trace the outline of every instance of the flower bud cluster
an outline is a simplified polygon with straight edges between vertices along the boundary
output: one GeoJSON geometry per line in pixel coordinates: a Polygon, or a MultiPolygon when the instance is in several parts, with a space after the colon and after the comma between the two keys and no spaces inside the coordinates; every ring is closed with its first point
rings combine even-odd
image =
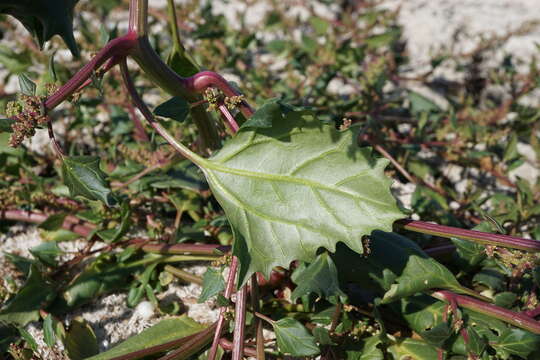
{"type": "Polygon", "coordinates": [[[17,147],[22,143],[24,139],[32,137],[35,133],[36,128],[46,124],[48,120],[44,105],[44,97],[20,94],[18,101],[9,102],[6,107],[6,115],[15,120],[15,122],[11,126],[13,131],[8,144],[13,147],[17,147]]]}

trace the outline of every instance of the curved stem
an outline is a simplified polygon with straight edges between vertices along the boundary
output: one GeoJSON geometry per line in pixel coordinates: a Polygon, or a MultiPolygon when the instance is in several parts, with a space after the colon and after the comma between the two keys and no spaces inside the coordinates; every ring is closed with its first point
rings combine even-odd
{"type": "Polygon", "coordinates": [[[179,142],[163,127],[155,119],[153,115],[144,102],[138,93],[128,71],[126,60],[124,59],[120,64],[121,71],[125,86],[135,105],[141,112],[145,118],[156,131],[160,135],[176,150],[185,157],[197,165],[201,165],[205,160],[195,153],[179,142]]]}
{"type": "Polygon", "coordinates": [[[540,252],[540,243],[539,241],[498,234],[487,233],[474,230],[468,230],[447,226],[420,221],[408,220],[399,220],[394,224],[405,229],[411,231],[432,235],[448,238],[457,238],[472,241],[480,244],[504,247],[531,252],[540,252]]]}
{"type": "Polygon", "coordinates": [[[438,291],[431,294],[434,298],[445,301],[449,303],[455,302],[458,306],[496,318],[500,320],[518,327],[527,330],[536,334],[540,334],[540,322],[526,315],[509,310],[466,296],[453,293],[449,291],[438,291]]]}
{"type": "Polygon", "coordinates": [[[122,58],[126,56],[130,49],[134,47],[137,39],[136,34],[129,32],[127,34],[112,40],[108,43],[84,66],[65,84],[57,91],[45,101],[45,108],[48,110],[52,109],[66,99],[82,86],[102,64],[113,57],[117,57],[122,58]]]}

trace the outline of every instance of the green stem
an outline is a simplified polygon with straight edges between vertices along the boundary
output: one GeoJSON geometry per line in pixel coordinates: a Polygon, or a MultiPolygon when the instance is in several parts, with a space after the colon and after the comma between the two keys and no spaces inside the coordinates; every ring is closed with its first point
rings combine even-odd
{"type": "Polygon", "coordinates": [[[203,284],[203,279],[200,277],[180,269],[178,269],[169,265],[164,266],[164,270],[181,279],[185,281],[201,285],[203,284]]]}

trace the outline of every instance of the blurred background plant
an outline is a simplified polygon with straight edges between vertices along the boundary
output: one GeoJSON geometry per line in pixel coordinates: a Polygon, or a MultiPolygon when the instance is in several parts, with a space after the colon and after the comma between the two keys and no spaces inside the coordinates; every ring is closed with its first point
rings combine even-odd
{"type": "MultiPolygon", "coordinates": [[[[407,44],[398,21],[399,10],[388,10],[378,2],[332,1],[266,1],[225,3],[193,0],[176,5],[177,26],[182,43],[195,64],[220,73],[239,87],[250,103],[259,105],[273,97],[293,105],[313,108],[320,119],[341,129],[360,123],[362,142],[393,162],[386,172],[395,179],[394,192],[413,217],[448,225],[540,239],[539,142],[540,110],[533,96],[540,86],[540,75],[536,60],[494,55],[507,40],[535,29],[538,24],[530,21],[501,36],[487,37],[468,53],[445,51],[435,54],[424,72],[410,71],[407,44]]],[[[7,119],[0,121],[0,229],[4,243],[17,235],[13,220],[40,222],[39,235],[44,241],[28,251],[8,249],[1,259],[0,297],[6,304],[0,314],[0,321],[14,321],[20,326],[0,325],[0,358],[84,358],[108,347],[94,333],[100,325],[65,315],[105,294],[123,292],[127,308],[150,303],[155,319],[180,314],[190,307],[179,298],[169,303],[163,294],[177,281],[204,285],[199,301],[209,300],[224,289],[221,274],[228,261],[218,254],[210,256],[214,266],[194,268],[191,260],[151,254],[133,246],[133,238],[157,239],[167,244],[198,242],[228,246],[233,238],[225,216],[195,166],[176,155],[147,127],[134,119],[139,117],[122,87],[120,72],[112,69],[106,76],[96,73],[89,88],[52,112],[58,140],[69,155],[96,155],[119,202],[131,205],[108,208],[100,202],[71,197],[61,178],[61,165],[48,141],[47,130],[38,128],[36,136],[15,149],[8,146],[12,124],[7,119]],[[30,322],[42,330],[38,343],[24,327],[30,322]],[[67,221],[85,228],[77,231],[61,228],[67,221]]],[[[430,359],[442,347],[449,358],[461,359],[470,354],[482,359],[535,358],[539,337],[465,310],[461,320],[470,323],[468,345],[448,329],[437,326],[447,320],[442,302],[423,298],[411,305],[404,299],[400,305],[374,306],[373,298],[381,294],[379,284],[366,293],[366,285],[355,278],[365,261],[343,249],[336,254],[352,261],[336,261],[341,289],[349,296],[342,310],[330,293],[292,295],[306,263],[280,270],[281,278],[263,288],[261,313],[280,321],[293,317],[308,328],[282,325],[304,340],[293,343],[269,344],[274,356],[311,354],[313,345],[327,359],[401,358],[430,359]],[[394,341],[382,340],[381,334],[389,334],[394,341]]],[[[19,99],[26,90],[45,96],[51,88],[62,84],[108,41],[127,29],[127,1],[80,1],[74,13],[75,33],[80,59],[73,58],[60,38],[54,36],[41,51],[28,32],[10,16],[1,17],[0,68],[0,112],[8,114],[8,103],[19,99]]],[[[416,243],[445,264],[464,285],[494,300],[495,304],[516,311],[536,311],[540,273],[535,256],[472,244],[456,239],[450,243],[437,237],[407,233],[416,243]]],[[[166,107],[168,97],[135,71],[136,84],[155,114],[169,119],[163,122],[168,130],[199,153],[205,152],[189,115],[166,107]]],[[[152,46],[177,72],[186,71],[185,64],[176,64],[167,8],[150,2],[150,38],[152,46]]],[[[186,316],[180,320],[188,335],[202,328],[186,316]]],[[[227,137],[226,129],[219,127],[220,138],[227,137]]]]}

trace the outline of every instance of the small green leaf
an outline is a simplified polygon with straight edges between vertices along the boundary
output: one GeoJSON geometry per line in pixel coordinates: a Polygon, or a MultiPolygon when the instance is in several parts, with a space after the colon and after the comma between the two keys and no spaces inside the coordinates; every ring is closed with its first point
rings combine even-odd
{"type": "Polygon", "coordinates": [[[504,275],[496,267],[492,268],[484,268],[479,272],[475,274],[472,280],[474,284],[480,284],[494,290],[500,291],[504,288],[505,279],[504,275]]]}
{"type": "Polygon", "coordinates": [[[394,359],[398,359],[402,360],[410,358],[416,360],[433,360],[438,358],[437,348],[421,340],[412,339],[411,337],[406,339],[400,339],[393,345],[388,348],[389,352],[394,356],[394,359]]]}
{"type": "Polygon", "coordinates": [[[50,313],[45,318],[43,322],[44,340],[47,345],[47,346],[52,347],[56,342],[56,337],[55,332],[53,326],[53,319],[50,313]]]}
{"type": "Polygon", "coordinates": [[[131,210],[128,201],[124,201],[121,206],[121,214],[120,225],[115,228],[98,231],[97,234],[98,236],[108,243],[112,243],[118,240],[129,231],[131,224],[131,210]]]}
{"type": "Polygon", "coordinates": [[[446,289],[471,295],[471,291],[461,286],[450,270],[435,260],[431,258],[415,255],[411,255],[403,272],[396,280],[397,284],[393,284],[384,296],[382,303],[389,303],[403,297],[409,296],[422,291],[430,289],[446,289]]]}
{"type": "Polygon", "coordinates": [[[241,126],[242,129],[249,128],[271,128],[274,121],[283,119],[283,112],[281,107],[279,98],[275,98],[267,101],[257,109],[253,115],[241,126]]]}
{"type": "Polygon", "coordinates": [[[23,328],[18,328],[19,332],[21,336],[26,342],[32,351],[37,351],[38,349],[38,345],[36,341],[32,335],[27,331],[23,328]]]}
{"type": "Polygon", "coordinates": [[[313,329],[313,334],[317,342],[322,345],[335,345],[337,344],[333,342],[331,336],[330,338],[330,333],[328,329],[321,327],[317,327],[313,329]]]}
{"type": "Polygon", "coordinates": [[[468,351],[471,352],[476,355],[481,355],[487,345],[485,340],[482,337],[474,328],[475,327],[469,327],[467,328],[468,338],[469,336],[468,342],[466,346],[468,351]]]}
{"type": "Polygon", "coordinates": [[[330,25],[327,21],[319,17],[313,16],[309,19],[310,24],[313,28],[315,30],[316,34],[320,36],[325,35],[330,25]]]}
{"type": "Polygon", "coordinates": [[[388,46],[399,39],[401,32],[399,28],[394,28],[384,33],[367,37],[364,42],[368,47],[373,48],[377,48],[381,47],[388,46]]]}
{"type": "Polygon", "coordinates": [[[429,99],[424,96],[417,93],[410,91],[408,97],[409,97],[411,112],[413,115],[417,116],[422,113],[438,112],[441,110],[439,106],[429,99]]]}
{"type": "Polygon", "coordinates": [[[57,264],[55,258],[62,254],[62,250],[58,246],[56,242],[46,242],[34,247],[29,250],[32,255],[44,264],[50,266],[56,266],[57,264]]]}
{"type": "Polygon", "coordinates": [[[106,175],[99,167],[100,158],[96,156],[74,156],[63,158],[62,170],[64,182],[69,188],[71,196],[82,196],[90,200],[100,200],[110,207],[115,204],[111,189],[109,188],[106,179],[106,175]]]}
{"type": "Polygon", "coordinates": [[[336,266],[327,252],[324,252],[317,257],[314,262],[310,264],[299,274],[292,280],[298,285],[291,295],[291,299],[294,301],[300,297],[311,293],[315,293],[328,299],[331,297],[339,297],[342,299],[346,299],[346,294],[340,289],[336,266]]]}
{"type": "Polygon", "coordinates": [[[13,132],[13,130],[11,126],[15,123],[15,121],[14,119],[4,118],[0,118],[0,132],[5,132],[9,133],[13,132]]]}
{"type": "Polygon", "coordinates": [[[37,87],[35,83],[24,73],[20,73],[18,77],[19,81],[19,86],[21,93],[25,95],[32,96],[36,95],[36,91],[37,87]]]}
{"type": "Polygon", "coordinates": [[[203,286],[201,294],[198,300],[198,303],[202,303],[206,301],[211,297],[216,295],[225,289],[225,283],[221,273],[220,268],[216,269],[209,267],[205,273],[203,277],[203,286]]]}
{"type": "Polygon", "coordinates": [[[284,318],[272,324],[276,335],[278,347],[281,352],[293,356],[313,356],[319,354],[320,351],[316,343],[314,338],[301,323],[291,318],[284,318]]]}
{"type": "Polygon", "coordinates": [[[95,355],[99,352],[99,349],[96,337],[92,328],[83,318],[76,318],[71,321],[69,328],[63,340],[64,345],[71,360],[82,360],[95,355]]]}
{"type": "Polygon", "coordinates": [[[517,294],[510,292],[502,292],[494,296],[494,304],[501,307],[510,309],[516,301],[518,297],[517,294]]]}
{"type": "MultiPolygon", "coordinates": [[[[157,324],[128,339],[103,353],[84,360],[108,360],[112,359],[154,346],[167,343],[196,333],[204,329],[204,326],[196,322],[190,318],[184,315],[184,316],[173,318],[163,320],[157,324]]],[[[131,359],[141,358],[133,353],[133,357],[128,357],[131,359]]],[[[164,351],[165,349],[160,350],[164,351]]]]}
{"type": "Polygon", "coordinates": [[[189,103],[185,100],[176,96],[157,106],[154,110],[154,114],[161,117],[170,118],[176,121],[183,122],[186,118],[189,113],[190,109],[189,103]]]}
{"type": "Polygon", "coordinates": [[[384,358],[383,352],[378,347],[379,344],[381,344],[381,340],[380,336],[376,335],[368,338],[362,339],[361,343],[362,343],[363,347],[361,355],[358,360],[383,360],[384,358]]]}
{"type": "Polygon", "coordinates": [[[49,216],[45,221],[41,223],[38,227],[45,230],[49,231],[53,231],[58,229],[62,227],[65,218],[68,214],[64,212],[60,212],[49,216]]]}

